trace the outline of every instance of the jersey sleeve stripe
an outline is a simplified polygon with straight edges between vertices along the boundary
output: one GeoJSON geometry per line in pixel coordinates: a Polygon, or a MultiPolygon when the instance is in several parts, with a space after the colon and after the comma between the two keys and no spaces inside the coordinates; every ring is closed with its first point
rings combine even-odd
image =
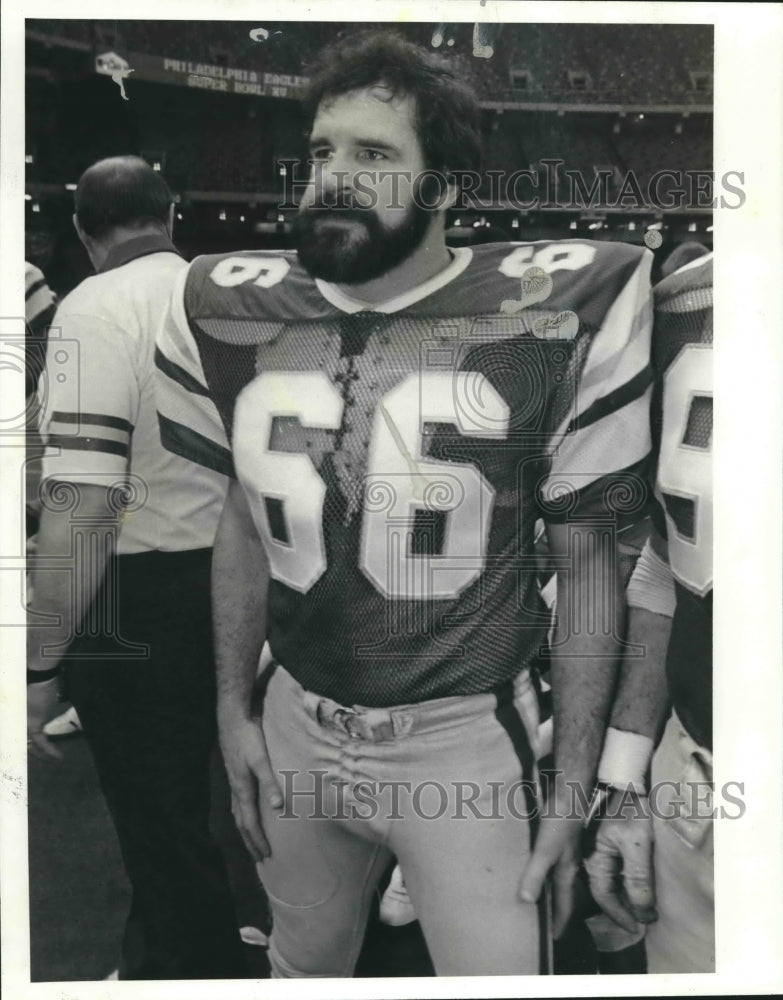
{"type": "Polygon", "coordinates": [[[617,470],[627,467],[645,458],[652,448],[649,414],[652,387],[648,387],[641,395],[603,417],[565,437],[553,457],[546,486],[553,487],[556,481],[561,490],[564,483],[572,486],[572,491],[617,470]]]}
{"type": "Polygon", "coordinates": [[[78,425],[90,425],[111,428],[129,433],[133,433],[134,427],[130,422],[121,418],[103,414],[76,412],[53,411],[51,418],[52,422],[70,423],[78,425]]]}
{"type": "Polygon", "coordinates": [[[233,461],[230,451],[189,427],[168,418],[158,411],[158,417],[162,444],[171,452],[189,460],[218,472],[228,477],[235,478],[233,461]]]}
{"type": "MultiPolygon", "coordinates": [[[[649,279],[651,256],[646,252],[631,278],[612,306],[590,346],[571,410],[565,417],[552,438],[552,448],[560,451],[552,466],[557,469],[563,455],[573,460],[575,436],[566,434],[571,427],[579,429],[583,418],[592,412],[592,418],[576,436],[582,443],[587,426],[601,428],[605,419],[604,409],[613,414],[625,413],[622,407],[625,387],[638,378],[640,384],[644,381],[650,362],[652,323],[652,297],[649,279]],[[620,406],[610,403],[604,407],[602,400],[620,391],[620,406]]],[[[602,452],[595,444],[590,450],[595,478],[618,467],[610,448],[602,452]]],[[[640,435],[649,449],[649,414],[645,414],[644,425],[625,427],[625,435],[629,440],[635,434],[640,435]]],[[[617,443],[622,457],[631,442],[620,439],[617,443]]],[[[594,442],[602,435],[596,434],[594,442]]]]}
{"type": "Polygon", "coordinates": [[[608,312],[591,345],[579,385],[579,405],[582,412],[600,397],[618,388],[633,377],[649,363],[652,322],[652,298],[649,280],[650,258],[646,253],[633,275],[608,312]]]}
{"type": "Polygon", "coordinates": [[[639,398],[652,385],[654,378],[652,366],[647,365],[643,370],[619,388],[599,399],[586,410],[572,421],[565,433],[569,434],[581,430],[639,398]]]}
{"type": "Polygon", "coordinates": [[[33,282],[30,286],[26,288],[25,297],[26,301],[30,299],[33,295],[41,289],[46,287],[46,281],[42,276],[40,279],[33,282]]]}
{"type": "Polygon", "coordinates": [[[154,362],[157,368],[165,375],[180,385],[188,391],[203,396],[209,396],[208,390],[194,377],[179,365],[172,361],[161,351],[160,347],[155,347],[154,362]]]}
{"type": "Polygon", "coordinates": [[[170,452],[225,475],[233,477],[233,464],[223,423],[207,387],[198,349],[188,323],[183,298],[189,269],[183,269],[175,283],[169,308],[160,329],[155,353],[157,413],[162,445],[170,452]]]}
{"type": "MultiPolygon", "coordinates": [[[[64,446],[61,441],[94,440],[103,440],[121,445],[128,449],[130,444],[132,428],[119,427],[94,423],[91,428],[89,421],[80,423],[77,414],[75,420],[63,419],[75,415],[56,413],[41,429],[41,435],[45,443],[56,438],[62,439],[58,446],[64,446]],[[99,432],[95,428],[100,427],[99,432]]],[[[77,444],[72,447],[77,448],[77,444]]]]}
{"type": "Polygon", "coordinates": [[[156,386],[156,394],[158,414],[173,423],[191,428],[199,436],[213,442],[215,446],[228,452],[229,448],[224,428],[216,407],[209,397],[182,391],[181,384],[160,374],[156,386]]]}
{"type": "Polygon", "coordinates": [[[102,452],[127,458],[129,445],[116,441],[100,438],[81,437],[53,434],[48,437],[46,444],[47,454],[50,448],[59,448],[69,450],[102,452]]]}
{"type": "Polygon", "coordinates": [[[33,338],[38,339],[43,339],[43,335],[47,329],[51,326],[57,311],[56,305],[53,301],[50,305],[45,306],[35,313],[35,315],[27,321],[33,338]]]}
{"type": "Polygon", "coordinates": [[[595,516],[604,521],[608,514],[613,516],[617,524],[619,535],[630,524],[637,524],[650,507],[650,493],[648,480],[649,464],[649,455],[645,455],[624,467],[598,477],[585,476],[581,477],[574,476],[569,484],[571,489],[567,497],[559,491],[560,484],[549,479],[539,486],[537,498],[542,518],[548,523],[564,523],[575,516],[582,517],[595,516]]]}

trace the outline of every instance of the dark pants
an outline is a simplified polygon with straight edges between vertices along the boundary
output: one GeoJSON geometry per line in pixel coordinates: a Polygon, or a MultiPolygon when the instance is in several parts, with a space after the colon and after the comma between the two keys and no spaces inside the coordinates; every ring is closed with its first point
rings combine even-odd
{"type": "Polygon", "coordinates": [[[209,831],[209,760],[216,738],[214,671],[209,593],[210,549],[181,553],[149,553],[119,557],[95,606],[104,609],[92,620],[116,621],[119,626],[99,628],[99,634],[74,641],[67,659],[68,695],[76,708],[94,757],[100,782],[116,828],[124,862],[132,888],[132,904],[125,931],[119,975],[121,979],[239,978],[245,975],[244,959],[223,859],[209,831]],[[120,658],[129,649],[111,635],[117,632],[125,643],[147,644],[147,655],[130,659],[120,658]],[[118,615],[106,614],[115,591],[118,615]]]}

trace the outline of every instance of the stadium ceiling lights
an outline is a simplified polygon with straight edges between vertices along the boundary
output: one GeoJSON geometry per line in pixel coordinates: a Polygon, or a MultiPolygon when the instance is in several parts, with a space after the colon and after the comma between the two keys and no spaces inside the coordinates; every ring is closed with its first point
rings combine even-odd
{"type": "Polygon", "coordinates": [[[431,40],[432,47],[437,48],[441,47],[445,43],[449,47],[455,46],[455,26],[447,23],[441,23],[436,26],[433,32],[431,40]]]}
{"type": "Polygon", "coordinates": [[[473,56],[477,58],[491,58],[495,52],[495,48],[502,26],[491,22],[478,22],[474,24],[473,35],[473,56]]]}

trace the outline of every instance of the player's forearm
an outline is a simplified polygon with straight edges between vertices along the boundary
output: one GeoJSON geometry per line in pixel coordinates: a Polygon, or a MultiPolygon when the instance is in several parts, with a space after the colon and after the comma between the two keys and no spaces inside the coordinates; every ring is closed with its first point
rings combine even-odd
{"type": "Polygon", "coordinates": [[[266,636],[266,606],[268,583],[267,563],[260,540],[249,516],[240,486],[232,482],[215,539],[212,572],[212,593],[218,696],[218,714],[224,718],[250,716],[252,691],[260,656],[266,636]]]}
{"type": "Polygon", "coordinates": [[[560,573],[558,583],[558,625],[554,639],[552,670],[555,768],[560,782],[579,782],[588,797],[594,783],[618,673],[624,605],[616,587],[607,585],[612,581],[595,574],[591,564],[578,574],[560,573]],[[590,621],[603,624],[596,628],[587,627],[590,621]]]}
{"type": "Polygon", "coordinates": [[[30,574],[32,598],[28,607],[27,668],[31,671],[47,671],[56,667],[94,598],[104,578],[109,555],[116,549],[117,522],[108,505],[106,490],[101,487],[79,485],[79,522],[74,522],[71,511],[43,510],[40,522],[36,556],[32,561],[30,574]],[[56,558],[57,568],[50,565],[56,558]]]}
{"type": "Polygon", "coordinates": [[[665,667],[666,652],[671,630],[671,617],[634,607],[628,610],[627,642],[633,649],[626,649],[622,664],[609,725],[618,730],[639,734],[655,741],[668,709],[668,696],[665,667]],[[639,650],[642,655],[632,655],[639,650]]]}
{"type": "Polygon", "coordinates": [[[653,530],[640,555],[627,588],[628,619],[627,640],[630,645],[626,648],[610,723],[613,728],[622,732],[637,733],[654,741],[668,707],[668,699],[665,668],[666,655],[676,601],[675,591],[667,556],[666,542],[653,530]]]}

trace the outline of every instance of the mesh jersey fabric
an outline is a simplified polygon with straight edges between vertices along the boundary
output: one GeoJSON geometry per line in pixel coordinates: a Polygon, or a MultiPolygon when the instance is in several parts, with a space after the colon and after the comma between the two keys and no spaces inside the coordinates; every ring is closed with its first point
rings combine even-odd
{"type": "Polygon", "coordinates": [[[691,737],[702,746],[712,748],[712,402],[713,284],[712,254],[676,271],[654,288],[655,314],[652,356],[657,379],[653,402],[653,436],[659,451],[656,495],[659,503],[653,508],[653,519],[657,529],[668,542],[669,560],[675,580],[676,604],[667,656],[667,677],[673,706],[691,737]]]}
{"type": "Polygon", "coordinates": [[[650,321],[648,252],[627,245],[566,242],[476,247],[455,259],[450,279],[396,304],[341,308],[338,294],[307,276],[292,253],[248,253],[195,260],[158,341],[159,409],[163,442],[173,451],[236,473],[245,490],[271,565],[268,639],[273,652],[302,686],[343,703],[375,707],[494,690],[535,659],[550,623],[539,595],[533,546],[535,520],[629,518],[644,505],[645,464],[649,455],[650,321]]]}

